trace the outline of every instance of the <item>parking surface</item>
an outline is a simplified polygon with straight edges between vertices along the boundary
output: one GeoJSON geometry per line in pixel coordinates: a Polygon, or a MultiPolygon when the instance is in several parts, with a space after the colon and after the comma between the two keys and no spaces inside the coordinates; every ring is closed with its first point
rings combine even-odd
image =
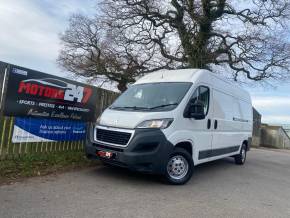
{"type": "Polygon", "coordinates": [[[242,166],[235,165],[232,159],[224,159],[196,167],[194,175],[190,182],[183,186],[166,185],[158,178],[147,175],[142,175],[124,170],[99,166],[89,169],[40,178],[33,178],[26,181],[0,187],[0,218],[11,217],[80,217],[84,218],[91,217],[145,217],[256,217],[290,217],[290,153],[285,151],[253,150],[249,153],[246,165],[242,166]]]}

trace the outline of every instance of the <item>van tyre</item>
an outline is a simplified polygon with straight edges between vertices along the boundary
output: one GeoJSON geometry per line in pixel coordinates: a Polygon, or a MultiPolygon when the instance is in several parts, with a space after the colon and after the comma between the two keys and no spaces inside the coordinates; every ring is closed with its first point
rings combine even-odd
{"type": "Polygon", "coordinates": [[[185,149],[181,148],[175,148],[168,160],[166,165],[165,174],[166,179],[170,184],[179,185],[185,184],[192,177],[194,165],[192,158],[192,157],[185,149]]]}
{"type": "Polygon", "coordinates": [[[234,157],[235,159],[235,163],[238,165],[243,165],[245,163],[247,155],[247,147],[245,143],[244,143],[241,148],[240,153],[241,154],[239,154],[234,157]]]}

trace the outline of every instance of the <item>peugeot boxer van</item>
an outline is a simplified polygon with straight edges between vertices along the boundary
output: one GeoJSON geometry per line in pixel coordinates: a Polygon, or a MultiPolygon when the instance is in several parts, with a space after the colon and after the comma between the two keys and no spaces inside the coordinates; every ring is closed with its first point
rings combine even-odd
{"type": "Polygon", "coordinates": [[[90,138],[85,149],[88,158],[98,158],[106,164],[119,166],[143,172],[163,175],[171,184],[185,184],[191,177],[195,166],[207,162],[227,157],[233,157],[236,164],[241,165],[245,163],[250,144],[252,132],[252,105],[250,96],[246,91],[233,84],[206,70],[196,69],[157,71],[141,78],[126,91],[116,99],[114,103],[104,111],[90,131],[90,138]]]}

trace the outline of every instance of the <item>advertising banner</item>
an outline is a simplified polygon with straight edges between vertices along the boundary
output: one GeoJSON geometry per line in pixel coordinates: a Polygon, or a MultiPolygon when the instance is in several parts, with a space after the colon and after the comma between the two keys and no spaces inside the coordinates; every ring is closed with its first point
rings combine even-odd
{"type": "Polygon", "coordinates": [[[84,121],[95,121],[95,113],[97,98],[97,92],[95,87],[58,77],[51,75],[28,69],[12,65],[10,65],[5,105],[4,110],[4,114],[8,116],[24,116],[44,118],[65,119],[84,121]]]}
{"type": "Polygon", "coordinates": [[[26,118],[21,118],[17,117],[15,120],[13,133],[12,140],[13,143],[28,142],[63,141],[76,141],[85,139],[86,133],[86,123],[84,122],[63,120],[51,119],[26,118]]]}

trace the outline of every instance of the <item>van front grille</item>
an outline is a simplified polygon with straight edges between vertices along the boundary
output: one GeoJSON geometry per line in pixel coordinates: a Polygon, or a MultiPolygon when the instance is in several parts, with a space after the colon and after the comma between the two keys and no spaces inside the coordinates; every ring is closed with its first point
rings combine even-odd
{"type": "Polygon", "coordinates": [[[108,130],[97,128],[96,131],[96,137],[98,141],[106,142],[108,143],[120,145],[127,145],[131,137],[131,133],[108,130]]]}

